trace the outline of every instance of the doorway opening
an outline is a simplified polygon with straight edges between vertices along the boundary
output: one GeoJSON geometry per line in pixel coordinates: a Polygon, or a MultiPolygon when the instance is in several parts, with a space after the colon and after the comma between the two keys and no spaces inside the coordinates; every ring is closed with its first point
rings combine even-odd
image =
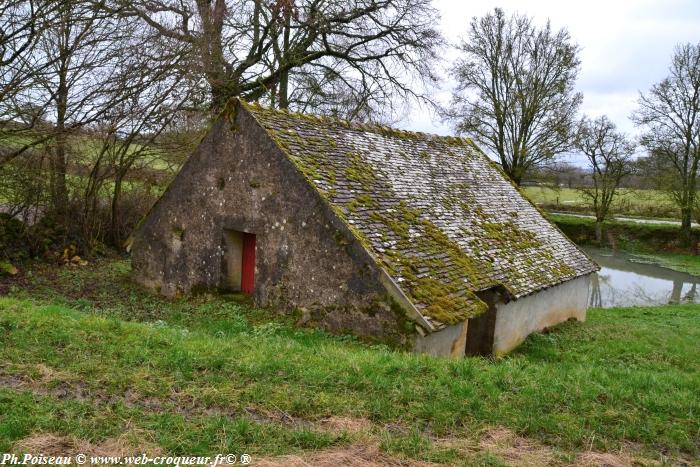
{"type": "Polygon", "coordinates": [[[230,291],[239,292],[246,294],[250,294],[254,293],[255,283],[255,260],[256,238],[255,234],[226,229],[224,232],[224,241],[223,278],[222,288],[230,291]]]}

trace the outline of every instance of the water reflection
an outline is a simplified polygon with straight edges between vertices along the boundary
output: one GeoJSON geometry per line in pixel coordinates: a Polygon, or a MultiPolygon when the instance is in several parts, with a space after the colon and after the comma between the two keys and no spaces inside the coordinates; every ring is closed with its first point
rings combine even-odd
{"type": "Polygon", "coordinates": [[[658,305],[672,303],[695,303],[700,302],[697,285],[700,281],[700,277],[690,275],[654,265],[635,262],[634,257],[624,253],[598,249],[586,249],[587,253],[601,266],[600,272],[592,278],[590,306],[595,307],[604,307],[647,305],[658,305]]]}

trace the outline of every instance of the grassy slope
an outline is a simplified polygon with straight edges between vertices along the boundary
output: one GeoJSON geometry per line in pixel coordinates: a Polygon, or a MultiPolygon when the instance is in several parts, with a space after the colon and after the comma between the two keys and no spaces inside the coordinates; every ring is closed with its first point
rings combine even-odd
{"type": "MultiPolygon", "coordinates": [[[[83,192],[88,181],[88,175],[102,149],[102,143],[100,139],[89,136],[81,135],[71,137],[69,141],[71,152],[68,169],[67,182],[70,188],[77,192],[83,192]]],[[[160,148],[153,148],[150,154],[144,154],[137,165],[145,164],[147,169],[163,172],[163,176],[169,178],[173,168],[173,161],[168,160],[168,151],[160,148]]],[[[154,185],[139,179],[128,179],[123,182],[122,191],[128,192],[146,189],[157,196],[164,192],[165,186],[154,185]]],[[[19,136],[0,132],[0,147],[19,148],[26,144],[30,144],[34,140],[29,136],[19,136]]],[[[114,181],[110,178],[101,187],[100,196],[110,197],[114,189],[114,181]]],[[[0,204],[13,204],[13,193],[0,193],[0,204]]],[[[130,145],[129,152],[133,152],[142,149],[142,145],[134,143],[130,145]]],[[[131,174],[138,172],[138,167],[133,167],[131,174]]],[[[43,146],[39,145],[38,150],[42,150],[43,146]]],[[[20,198],[24,195],[19,193],[20,198]]],[[[4,175],[0,171],[0,176],[4,175]]],[[[196,134],[193,138],[197,138],[196,134]]]]}
{"type": "Polygon", "coordinates": [[[63,269],[56,275],[38,269],[27,288],[13,288],[9,298],[0,298],[0,361],[3,374],[28,381],[40,381],[48,366],[52,371],[48,387],[78,387],[82,400],[61,399],[45,389],[36,396],[21,390],[0,389],[0,451],[11,449],[14,442],[34,431],[50,431],[96,440],[138,428],[169,453],[204,453],[246,450],[258,454],[292,452],[351,442],[352,435],[323,432],[313,424],[327,416],[346,416],[370,420],[376,427],[384,450],[415,458],[455,463],[459,453],[434,443],[436,437],[470,437],[488,427],[503,426],[557,448],[566,455],[589,449],[616,450],[626,441],[637,442],[648,453],[680,451],[697,456],[700,431],[700,306],[677,306],[649,309],[592,310],[587,324],[569,323],[549,334],[532,336],[517,352],[498,362],[477,358],[454,361],[401,353],[314,331],[295,329],[286,318],[270,319],[270,313],[220,298],[170,302],[151,297],[128,285],[126,263],[106,261],[86,269],[63,269]],[[252,414],[280,414],[306,423],[263,423],[252,414]]]}
{"type": "MultiPolygon", "coordinates": [[[[558,198],[560,204],[583,204],[587,202],[581,191],[573,188],[562,188],[556,189],[546,186],[524,186],[523,190],[533,202],[550,204],[555,203],[558,198]]],[[[617,195],[617,200],[621,201],[627,199],[631,202],[644,203],[671,203],[667,195],[657,190],[650,189],[638,190],[634,190],[623,188],[619,188],[617,195]],[[633,200],[630,198],[637,198],[633,200]]]]}
{"type": "MultiPolygon", "coordinates": [[[[635,208],[642,209],[662,205],[670,209],[674,209],[674,205],[667,195],[661,191],[650,189],[642,189],[636,190],[620,188],[616,194],[614,203],[618,209],[624,210],[625,208],[633,210],[635,208]]],[[[527,186],[522,188],[524,192],[534,203],[539,204],[555,205],[558,203],[564,205],[589,205],[590,201],[579,190],[571,188],[563,188],[555,189],[551,187],[543,186],[527,186]]]]}
{"type": "MultiPolygon", "coordinates": [[[[71,162],[91,165],[101,152],[103,143],[99,137],[90,136],[89,134],[83,134],[69,137],[69,144],[71,151],[71,162]]],[[[35,144],[39,141],[45,138],[45,134],[38,131],[33,133],[29,130],[20,135],[13,133],[0,131],[0,146],[12,148],[19,148],[34,143],[39,150],[43,149],[43,144],[35,144]]],[[[161,150],[155,149],[150,156],[143,157],[150,160],[150,164],[152,168],[160,170],[168,170],[170,166],[165,158],[168,156],[161,150]]],[[[140,149],[144,146],[134,143],[130,145],[129,153],[140,149]]]]}
{"type": "MultiPolygon", "coordinates": [[[[679,212],[677,208],[666,194],[658,190],[646,189],[635,190],[622,188],[617,192],[611,208],[611,215],[618,216],[627,216],[645,218],[679,218],[679,212]]],[[[550,187],[529,186],[523,188],[523,192],[536,204],[542,208],[553,211],[572,212],[592,214],[592,203],[579,190],[568,188],[555,189],[550,187]]]]}

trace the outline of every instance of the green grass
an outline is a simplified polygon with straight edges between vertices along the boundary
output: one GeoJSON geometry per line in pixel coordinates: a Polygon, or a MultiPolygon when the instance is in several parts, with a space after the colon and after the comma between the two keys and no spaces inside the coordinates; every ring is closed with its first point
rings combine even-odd
{"type": "MultiPolygon", "coordinates": [[[[680,229],[679,225],[652,219],[642,222],[636,222],[633,220],[619,220],[612,219],[604,221],[607,226],[617,226],[624,227],[631,230],[636,229],[642,232],[653,234],[659,234],[666,235],[671,233],[677,235],[680,229]]],[[[595,223],[595,219],[574,214],[558,213],[547,213],[546,215],[549,219],[558,224],[564,224],[590,227],[594,227],[595,223]]],[[[693,227],[694,232],[700,232],[700,229],[693,227]]]]}
{"type": "MultiPolygon", "coordinates": [[[[70,162],[90,166],[92,165],[103,149],[103,142],[99,137],[84,135],[78,135],[70,136],[68,142],[70,154],[70,162]]],[[[20,134],[10,131],[0,131],[0,146],[12,148],[20,148],[25,145],[30,145],[35,144],[39,149],[43,149],[44,143],[36,144],[44,139],[46,134],[38,130],[28,130],[20,134]]],[[[151,168],[158,170],[171,170],[171,165],[167,159],[168,155],[165,150],[155,147],[150,150],[149,154],[144,155],[143,159],[148,161],[151,168]]],[[[129,154],[143,149],[143,145],[136,143],[132,143],[127,150],[129,154]]]]}
{"type": "MultiPolygon", "coordinates": [[[[245,450],[260,455],[305,451],[355,442],[353,433],[330,433],[319,428],[318,421],[331,415],[370,420],[383,451],[404,457],[454,463],[465,455],[436,441],[444,437],[472,439],[485,429],[501,426],[551,447],[566,460],[585,450],[616,451],[628,442],[637,443],[645,454],[657,459],[659,452],[698,456],[700,429],[700,306],[591,310],[587,323],[567,323],[548,334],[531,336],[516,352],[499,361],[473,357],[457,361],[399,352],[293,326],[291,320],[226,297],[205,297],[171,302],[147,295],[128,283],[128,264],[104,259],[91,267],[54,269],[38,266],[23,274],[24,282],[0,284],[9,295],[0,299],[0,359],[2,372],[30,381],[41,381],[40,364],[55,370],[44,391],[34,395],[20,389],[0,389],[0,451],[9,450],[17,440],[40,430],[96,441],[137,428],[169,453],[207,453],[245,450]],[[74,400],[55,397],[50,389],[67,385],[82,396],[74,400]],[[284,414],[262,420],[252,414],[284,414]]],[[[496,461],[482,451],[477,463],[496,461]]]]}
{"type": "MultiPolygon", "coordinates": [[[[533,202],[539,203],[556,204],[558,199],[560,204],[582,204],[586,202],[586,198],[581,191],[574,188],[555,188],[547,186],[524,186],[523,190],[533,202]]],[[[657,190],[649,189],[632,190],[625,188],[619,188],[617,196],[620,201],[631,196],[638,198],[637,202],[644,203],[655,203],[668,201],[667,195],[657,190]]]]}
{"type": "Polygon", "coordinates": [[[695,256],[677,253],[637,253],[633,255],[640,260],[666,268],[681,272],[683,272],[700,277],[700,256],[695,256]]]}
{"type": "MultiPolygon", "coordinates": [[[[614,215],[641,217],[678,218],[678,210],[671,200],[668,195],[658,190],[648,189],[634,190],[620,187],[613,202],[612,211],[614,215]]],[[[524,194],[536,204],[546,209],[558,211],[569,211],[592,214],[592,203],[579,190],[571,188],[555,188],[544,186],[528,186],[522,188],[524,194]]]]}
{"type": "Polygon", "coordinates": [[[296,450],[322,448],[342,439],[322,433],[267,424],[259,424],[244,416],[236,417],[187,417],[167,411],[155,413],[128,407],[122,403],[114,403],[108,406],[97,406],[86,401],[63,400],[27,393],[0,389],[0,410],[4,416],[0,420],[0,451],[9,452],[13,450],[13,441],[35,432],[66,433],[81,439],[93,442],[135,431],[154,434],[160,446],[167,452],[178,452],[182,454],[207,455],[217,452],[285,453],[296,450]]]}

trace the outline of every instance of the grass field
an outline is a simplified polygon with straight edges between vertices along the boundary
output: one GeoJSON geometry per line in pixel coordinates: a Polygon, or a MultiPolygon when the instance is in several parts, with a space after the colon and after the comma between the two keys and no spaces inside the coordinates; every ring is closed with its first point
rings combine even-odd
{"type": "MultiPolygon", "coordinates": [[[[147,188],[155,195],[160,195],[165,188],[166,183],[178,169],[184,158],[187,154],[181,154],[172,148],[167,147],[153,146],[143,153],[131,169],[124,183],[123,190],[127,192],[147,188]]],[[[84,134],[70,137],[68,141],[68,170],[67,181],[69,188],[78,193],[82,193],[88,181],[89,174],[103,150],[103,142],[100,138],[84,134]]],[[[44,136],[40,133],[36,134],[34,139],[30,134],[22,136],[0,132],[0,147],[18,148],[36,141],[44,136]]],[[[10,191],[6,193],[0,182],[0,204],[12,204],[15,194],[10,191]]],[[[113,190],[114,183],[112,177],[103,184],[100,195],[107,198],[113,190]]],[[[133,142],[127,150],[128,154],[143,150],[144,146],[133,142]]],[[[46,143],[41,143],[31,150],[37,152],[47,151],[46,143]]],[[[12,177],[16,176],[7,166],[4,173],[0,173],[0,176],[12,177]]],[[[111,156],[103,154],[102,167],[109,164],[111,156]]],[[[198,139],[196,133],[193,138],[198,139]]],[[[24,194],[19,192],[20,198],[24,194]]]]}
{"type": "MultiPolygon", "coordinates": [[[[624,215],[638,217],[678,218],[677,209],[666,194],[657,190],[633,190],[620,188],[613,203],[613,213],[617,215],[624,215]]],[[[591,203],[579,190],[568,188],[561,188],[557,189],[544,186],[529,186],[523,188],[523,192],[536,204],[546,209],[564,211],[571,211],[585,213],[592,212],[591,203]]]]}
{"type": "Polygon", "coordinates": [[[550,333],[532,336],[519,350],[499,361],[473,357],[456,361],[409,354],[293,326],[289,318],[249,306],[234,297],[201,297],[170,302],[145,294],[128,282],[129,265],[121,260],[103,260],[84,268],[33,266],[17,278],[0,282],[0,431],[0,451],[22,451],[40,445],[80,446],[84,449],[179,454],[249,453],[255,458],[295,454],[316,465],[329,460],[340,466],[344,455],[390,462],[400,460],[468,465],[607,464],[641,462],[697,462],[700,446],[700,306],[686,306],[634,309],[591,310],[588,323],[568,323],[550,333]]]}
{"type": "MultiPolygon", "coordinates": [[[[100,138],[87,134],[79,135],[71,135],[68,140],[69,156],[69,162],[78,165],[82,165],[91,166],[103,149],[103,142],[100,138]]],[[[8,148],[19,149],[26,145],[37,145],[33,149],[39,151],[46,150],[44,146],[52,141],[45,142],[45,133],[28,131],[20,135],[10,132],[4,132],[0,131],[0,146],[8,148]],[[36,144],[38,141],[43,141],[39,144],[36,144]]],[[[143,155],[142,160],[147,162],[152,169],[165,171],[172,170],[173,165],[177,165],[168,159],[168,154],[160,149],[154,148],[147,153],[143,155]]],[[[129,146],[128,153],[132,153],[143,149],[142,145],[134,143],[129,146]]]]}

